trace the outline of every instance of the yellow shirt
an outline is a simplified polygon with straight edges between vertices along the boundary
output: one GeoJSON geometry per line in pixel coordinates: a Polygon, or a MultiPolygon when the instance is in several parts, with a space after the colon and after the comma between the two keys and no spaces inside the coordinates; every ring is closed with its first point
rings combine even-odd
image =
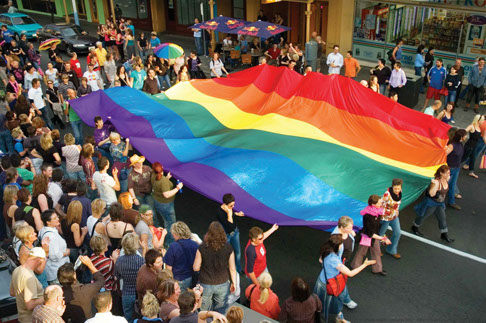
{"type": "Polygon", "coordinates": [[[103,48],[100,50],[98,47],[97,49],[96,47],[95,52],[97,56],[98,60],[100,66],[104,66],[104,62],[106,61],[107,51],[103,48]]]}
{"type": "Polygon", "coordinates": [[[36,277],[33,271],[26,268],[22,266],[18,266],[13,272],[12,275],[11,284],[11,288],[14,292],[16,299],[17,308],[18,310],[19,322],[32,322],[32,310],[28,310],[25,303],[31,300],[41,298],[43,297],[43,288],[41,284],[36,277]]]}

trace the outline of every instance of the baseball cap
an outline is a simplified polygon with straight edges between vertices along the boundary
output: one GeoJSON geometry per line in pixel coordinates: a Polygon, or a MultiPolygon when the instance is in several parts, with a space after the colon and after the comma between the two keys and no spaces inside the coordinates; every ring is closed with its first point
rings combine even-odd
{"type": "Polygon", "coordinates": [[[44,258],[45,260],[46,256],[46,253],[43,248],[39,247],[35,247],[31,249],[29,255],[31,257],[44,258]]]}

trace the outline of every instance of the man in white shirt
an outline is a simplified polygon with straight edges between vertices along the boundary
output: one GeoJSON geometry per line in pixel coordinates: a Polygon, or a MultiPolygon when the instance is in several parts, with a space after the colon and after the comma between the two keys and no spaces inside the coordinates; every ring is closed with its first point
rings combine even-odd
{"type": "Polygon", "coordinates": [[[52,171],[52,181],[49,183],[48,188],[48,192],[49,196],[51,196],[53,203],[54,207],[57,204],[63,194],[61,183],[61,182],[63,178],[63,171],[60,167],[53,170],[52,171]]]}
{"type": "Polygon", "coordinates": [[[88,71],[86,71],[83,75],[83,77],[86,77],[88,81],[87,82],[88,85],[90,85],[93,92],[99,90],[102,86],[101,80],[98,73],[94,71],[94,66],[92,63],[88,64],[88,71]]]}
{"type": "Polygon", "coordinates": [[[115,316],[111,313],[112,305],[112,297],[110,291],[105,291],[97,294],[94,299],[94,304],[97,310],[96,315],[92,318],[84,322],[87,323],[127,323],[127,320],[123,317],[119,316],[115,316]]]}
{"type": "Polygon", "coordinates": [[[344,61],[343,57],[339,52],[339,47],[338,45],[334,45],[333,50],[333,52],[328,55],[327,60],[327,64],[329,67],[328,73],[331,74],[340,74],[340,70],[344,63],[344,61]]]}
{"type": "Polygon", "coordinates": [[[43,93],[41,87],[40,81],[37,77],[32,80],[32,86],[28,92],[28,99],[30,100],[32,107],[36,111],[37,115],[41,117],[49,128],[54,129],[54,127],[47,113],[47,109],[44,109],[46,105],[43,97],[43,93]]]}
{"type": "Polygon", "coordinates": [[[98,161],[98,165],[99,171],[95,172],[93,176],[93,180],[99,192],[101,199],[105,201],[108,207],[113,203],[117,202],[116,191],[120,191],[120,184],[118,178],[118,169],[114,167],[112,173],[113,177],[108,174],[107,171],[110,165],[109,160],[105,157],[101,157],[98,161]]]}

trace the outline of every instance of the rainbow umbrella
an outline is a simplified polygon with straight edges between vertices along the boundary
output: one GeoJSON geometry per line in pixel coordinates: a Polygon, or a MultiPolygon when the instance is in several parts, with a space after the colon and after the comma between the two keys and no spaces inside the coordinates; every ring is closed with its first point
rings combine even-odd
{"type": "Polygon", "coordinates": [[[57,45],[61,43],[61,40],[56,38],[52,38],[47,40],[46,40],[40,44],[39,49],[40,50],[46,50],[50,48],[53,44],[55,44],[57,45]]]}
{"type": "Polygon", "coordinates": [[[164,43],[162,44],[157,46],[154,50],[154,54],[158,57],[168,59],[174,59],[181,56],[184,52],[183,48],[176,44],[172,43],[164,43]]]}

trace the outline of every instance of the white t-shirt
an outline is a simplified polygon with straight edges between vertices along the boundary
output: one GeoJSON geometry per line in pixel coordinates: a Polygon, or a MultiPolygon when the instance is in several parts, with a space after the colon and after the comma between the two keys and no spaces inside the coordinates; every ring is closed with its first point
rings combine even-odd
{"type": "Polygon", "coordinates": [[[33,100],[33,102],[38,109],[40,110],[44,108],[45,107],[45,103],[43,97],[43,95],[41,87],[39,87],[36,89],[32,87],[28,92],[28,98],[31,100],[33,100]]]}
{"type": "Polygon", "coordinates": [[[57,79],[58,70],[55,68],[53,68],[51,72],[48,68],[45,72],[44,72],[48,79],[52,81],[53,81],[54,86],[58,86],[59,84],[58,77],[57,79]]]}
{"type": "Polygon", "coordinates": [[[99,85],[98,83],[99,77],[98,73],[94,72],[94,71],[90,73],[91,72],[87,71],[83,74],[83,77],[86,77],[88,81],[87,84],[90,85],[93,92],[99,90],[99,85]]]}
{"type": "Polygon", "coordinates": [[[54,207],[57,204],[63,194],[63,192],[60,183],[52,182],[50,182],[48,186],[48,195],[51,196],[53,203],[54,207]]]}
{"type": "Polygon", "coordinates": [[[116,183],[112,176],[111,176],[106,173],[102,174],[98,171],[93,174],[93,180],[95,184],[98,189],[100,196],[100,198],[106,202],[107,206],[109,206],[117,201],[116,193],[113,187],[116,183]]]}

